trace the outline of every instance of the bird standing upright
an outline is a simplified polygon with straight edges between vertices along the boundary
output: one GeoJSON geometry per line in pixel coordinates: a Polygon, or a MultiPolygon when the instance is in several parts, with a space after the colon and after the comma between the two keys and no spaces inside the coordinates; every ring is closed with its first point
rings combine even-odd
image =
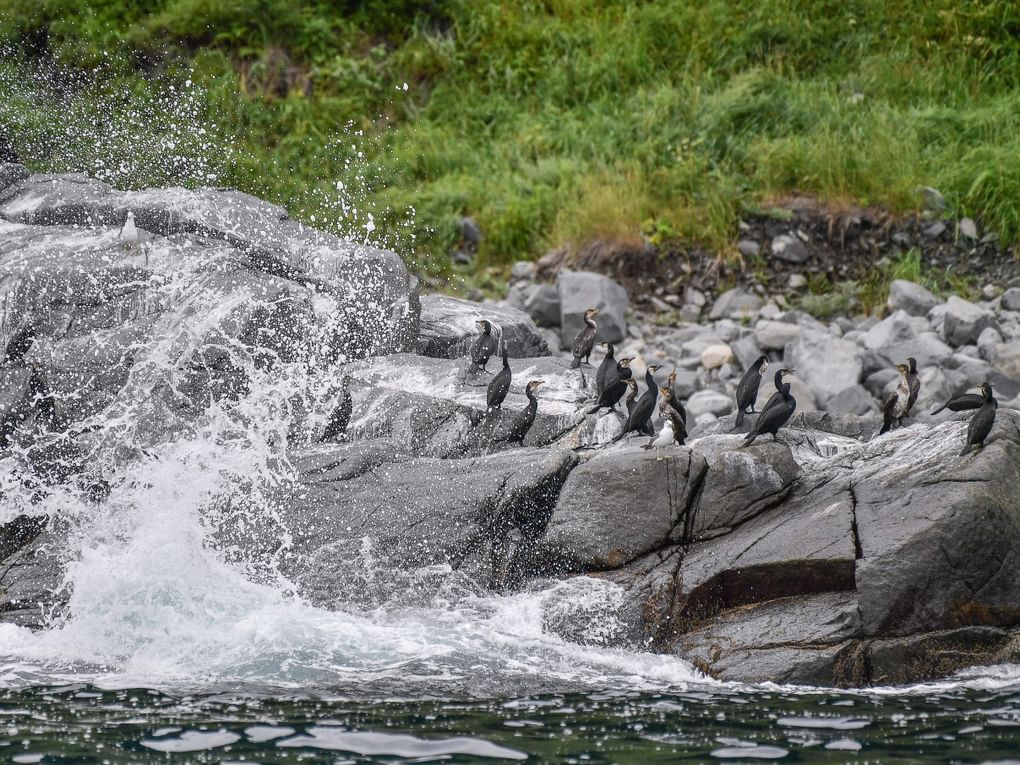
{"type": "Polygon", "coordinates": [[[654,379],[654,372],[659,369],[660,365],[648,365],[645,379],[647,388],[638,400],[628,417],[620,434],[613,438],[614,442],[619,440],[632,431],[643,431],[647,422],[652,416],[658,396],[659,389],[654,379]]]}
{"type": "Polygon", "coordinates": [[[476,372],[480,371],[487,372],[486,367],[492,355],[498,351],[498,342],[492,333],[493,325],[487,320],[483,319],[476,322],[481,328],[481,333],[474,343],[470,351],[470,372],[476,372]]]}
{"type": "Polygon", "coordinates": [[[881,435],[889,431],[892,425],[893,420],[897,420],[897,425],[901,425],[909,405],[910,395],[909,365],[899,363],[896,367],[901,376],[899,383],[895,391],[889,394],[883,402],[883,425],[879,433],[881,435]]]}
{"type": "Polygon", "coordinates": [[[589,358],[594,345],[595,337],[597,330],[597,324],[593,318],[600,312],[596,307],[585,310],[584,317],[585,326],[576,334],[572,349],[573,360],[571,368],[579,368],[583,358],[585,363],[589,363],[589,358]]]}
{"type": "Polygon", "coordinates": [[[992,430],[997,410],[997,402],[994,397],[991,385],[987,381],[980,386],[984,401],[981,407],[973,416],[968,427],[966,443],[959,456],[966,455],[972,447],[983,448],[985,440],[992,430]]]}
{"type": "Polygon", "coordinates": [[[790,392],[790,383],[782,381],[783,376],[789,374],[794,370],[782,369],[775,373],[774,381],[777,391],[761,411],[754,426],[745,439],[743,446],[750,446],[758,436],[768,433],[773,435],[774,441],[778,441],[777,432],[792,416],[796,408],[796,401],[790,392]]]}
{"type": "Polygon", "coordinates": [[[674,439],[678,445],[684,445],[687,435],[686,421],[684,415],[674,407],[675,394],[672,388],[668,386],[660,388],[662,398],[659,404],[659,413],[663,420],[671,422],[671,426],[674,439]]]}
{"type": "Polygon", "coordinates": [[[909,385],[910,394],[908,400],[904,418],[910,415],[910,413],[918,398],[921,383],[917,368],[917,360],[913,357],[907,357],[908,367],[908,371],[907,378],[909,385]]]}
{"type": "Polygon", "coordinates": [[[529,401],[524,411],[515,418],[510,433],[507,438],[507,443],[522,443],[533,424],[537,413],[538,401],[535,394],[539,386],[544,382],[540,380],[532,380],[526,385],[525,393],[529,401]]]}
{"type": "Polygon", "coordinates": [[[609,342],[604,344],[607,349],[606,354],[601,363],[596,373],[596,396],[600,397],[605,388],[607,377],[616,366],[616,360],[614,356],[615,349],[613,343],[609,342]]]}
{"type": "Polygon", "coordinates": [[[769,366],[767,356],[761,354],[745,372],[738,384],[735,395],[737,408],[734,430],[742,425],[745,414],[750,413],[755,413],[754,404],[757,398],[762,376],[769,366]]]}
{"type": "Polygon", "coordinates": [[[127,213],[126,220],[119,234],[119,238],[129,249],[134,247],[138,242],[139,238],[133,212],[129,210],[127,213]]]}
{"type": "Polygon", "coordinates": [[[605,387],[597,402],[596,406],[588,410],[588,414],[593,414],[603,407],[614,408],[626,391],[628,382],[633,374],[628,364],[633,360],[629,357],[623,357],[617,361],[615,369],[608,373],[605,382],[605,387]]]}
{"type": "Polygon", "coordinates": [[[487,389],[487,405],[486,416],[490,415],[497,409],[501,408],[501,404],[505,399],[510,387],[512,377],[512,373],[509,365],[508,356],[507,345],[504,341],[502,345],[502,353],[503,367],[493,378],[490,382],[487,389]]]}

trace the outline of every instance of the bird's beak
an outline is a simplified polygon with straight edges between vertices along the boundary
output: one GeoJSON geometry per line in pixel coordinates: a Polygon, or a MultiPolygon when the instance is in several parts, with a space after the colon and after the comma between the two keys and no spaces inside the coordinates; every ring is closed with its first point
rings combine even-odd
{"type": "Polygon", "coordinates": [[[535,386],[533,387],[537,388],[544,384],[544,381],[536,381],[535,386]]]}
{"type": "Polygon", "coordinates": [[[597,309],[593,309],[592,312],[593,315],[597,315],[599,313],[599,309],[595,308],[597,309]]]}

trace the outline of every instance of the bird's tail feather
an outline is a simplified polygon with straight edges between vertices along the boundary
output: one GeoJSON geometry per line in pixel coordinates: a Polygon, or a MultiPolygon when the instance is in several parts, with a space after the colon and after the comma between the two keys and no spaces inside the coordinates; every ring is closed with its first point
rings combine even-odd
{"type": "Polygon", "coordinates": [[[581,361],[582,360],[578,357],[574,357],[573,361],[570,368],[573,369],[579,368],[581,361]]]}
{"type": "Polygon", "coordinates": [[[734,430],[742,425],[745,415],[744,409],[742,408],[738,408],[734,426],[734,430]]]}
{"type": "Polygon", "coordinates": [[[747,436],[744,441],[743,446],[748,446],[752,444],[759,434],[756,431],[752,430],[747,436]]]}

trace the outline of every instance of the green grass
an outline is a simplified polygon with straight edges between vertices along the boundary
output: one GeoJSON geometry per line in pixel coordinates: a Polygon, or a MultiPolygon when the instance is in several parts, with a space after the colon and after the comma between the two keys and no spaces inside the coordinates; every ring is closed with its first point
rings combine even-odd
{"type": "Polygon", "coordinates": [[[1020,236],[1020,5],[992,0],[0,0],[1,85],[20,83],[13,98],[0,99],[0,125],[6,123],[21,154],[37,169],[86,170],[105,162],[109,179],[128,187],[177,180],[191,185],[205,176],[286,205],[299,217],[352,236],[375,226],[374,238],[397,248],[425,273],[451,275],[447,254],[459,236],[458,217],[477,219],[484,233],[478,270],[498,269],[549,248],[598,238],[640,243],[677,238],[729,252],[740,211],[791,193],[910,210],[921,204],[918,186],[935,186],[956,213],[975,216],[1009,243],[1020,236]],[[58,96],[26,85],[24,74],[51,60],[67,72],[90,72],[58,96]],[[207,125],[206,145],[191,136],[175,152],[203,157],[196,170],[160,158],[172,125],[207,125]],[[130,93],[134,120],[100,108],[112,131],[77,132],[53,124],[86,120],[100,106],[130,93]],[[184,113],[165,97],[170,83],[196,82],[184,113]]]}

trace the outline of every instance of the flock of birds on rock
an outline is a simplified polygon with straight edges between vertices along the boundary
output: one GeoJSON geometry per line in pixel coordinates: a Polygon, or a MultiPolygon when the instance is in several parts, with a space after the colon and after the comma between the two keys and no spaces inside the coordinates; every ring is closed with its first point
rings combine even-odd
{"type": "MultiPolygon", "coordinates": [[[[649,436],[648,449],[684,444],[687,438],[686,411],[675,389],[676,369],[669,374],[667,385],[659,387],[654,376],[661,366],[648,365],[645,375],[645,390],[638,396],[639,389],[630,367],[631,357],[616,358],[613,344],[607,342],[605,355],[595,373],[596,404],[586,412],[593,415],[605,408],[614,411],[621,400],[625,401],[627,412],[622,430],[612,441],[618,441],[633,432],[649,436]],[[656,409],[662,421],[661,429],[656,433],[653,418],[656,409]]],[[[769,366],[768,358],[762,354],[745,372],[738,384],[735,395],[736,411],[735,430],[741,427],[747,414],[758,414],[742,445],[749,446],[760,436],[771,435],[778,442],[778,432],[796,412],[796,401],[791,392],[789,377],[796,370],[783,368],[774,373],[775,391],[758,413],[754,409],[762,378],[769,366]]],[[[501,350],[503,366],[488,385],[485,420],[499,410],[509,391],[512,377],[506,344],[495,334],[491,321],[478,320],[482,332],[471,348],[469,372],[484,373],[491,357],[501,350]]],[[[932,412],[977,410],[970,422],[962,455],[974,448],[981,448],[993,428],[997,405],[990,383],[980,385],[981,394],[966,393],[955,397],[932,412]]],[[[882,401],[883,424],[879,435],[887,433],[894,425],[901,426],[914,407],[921,389],[916,359],[911,357],[896,367],[901,376],[897,388],[882,401]]],[[[592,308],[584,312],[584,325],[574,338],[571,369],[581,369],[583,364],[589,365],[598,328],[596,320],[598,309],[592,308]]],[[[514,418],[509,443],[521,443],[534,422],[538,405],[536,391],[543,381],[533,379],[524,389],[529,401],[525,410],[514,418]]],[[[582,369],[582,385],[587,386],[582,369]]]]}

